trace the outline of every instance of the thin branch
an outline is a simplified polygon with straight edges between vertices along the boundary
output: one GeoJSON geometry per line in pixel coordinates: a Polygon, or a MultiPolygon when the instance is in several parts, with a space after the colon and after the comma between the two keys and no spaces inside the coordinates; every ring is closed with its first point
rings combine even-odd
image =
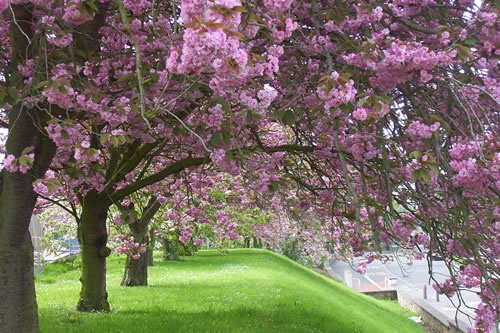
{"type": "Polygon", "coordinates": [[[131,30],[130,24],[128,20],[127,14],[122,0],[117,1],[118,4],[120,15],[126,31],[135,49],[136,67],[136,73],[138,81],[138,85],[140,97],[140,114],[148,129],[151,129],[151,125],[149,121],[146,116],[146,111],[144,85],[144,79],[142,75],[142,70],[143,66],[139,46],[131,30]]]}

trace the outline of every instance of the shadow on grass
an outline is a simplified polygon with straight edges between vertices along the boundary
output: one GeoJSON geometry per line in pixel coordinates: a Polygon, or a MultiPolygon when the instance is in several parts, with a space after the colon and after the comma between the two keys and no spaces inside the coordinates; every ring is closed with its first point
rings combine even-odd
{"type": "MultiPolygon", "coordinates": [[[[299,308],[295,313],[291,313],[288,309],[284,310],[274,309],[270,311],[261,311],[251,308],[242,308],[227,310],[213,309],[197,312],[159,310],[135,310],[131,309],[114,311],[108,314],[94,313],[79,313],[73,310],[54,308],[49,311],[45,310],[41,315],[44,319],[43,323],[50,328],[50,333],[65,332],[175,332],[352,332],[351,328],[343,328],[336,323],[328,323],[324,318],[316,316],[311,317],[313,313],[301,312],[299,308]],[[322,327],[317,327],[314,323],[323,322],[322,327]]],[[[47,332],[42,325],[42,333],[47,332]]]]}

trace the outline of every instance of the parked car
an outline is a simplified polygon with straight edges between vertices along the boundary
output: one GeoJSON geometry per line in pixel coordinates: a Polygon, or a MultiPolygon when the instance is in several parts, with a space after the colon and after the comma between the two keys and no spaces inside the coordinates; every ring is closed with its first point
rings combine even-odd
{"type": "Polygon", "coordinates": [[[437,261],[443,261],[444,259],[440,253],[438,253],[434,252],[433,254],[432,252],[431,258],[432,260],[437,261]]]}

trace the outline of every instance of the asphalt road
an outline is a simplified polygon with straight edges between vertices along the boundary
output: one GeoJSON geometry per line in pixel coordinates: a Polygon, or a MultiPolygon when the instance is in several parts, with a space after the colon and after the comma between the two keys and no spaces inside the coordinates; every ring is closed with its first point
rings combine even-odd
{"type": "MultiPolygon", "coordinates": [[[[426,299],[431,306],[452,321],[458,320],[462,322],[462,326],[469,326],[473,324],[474,312],[474,308],[478,305],[480,300],[476,290],[471,290],[462,294],[462,299],[460,302],[457,295],[450,299],[443,295],[438,295],[432,287],[435,281],[431,281],[428,266],[426,260],[415,261],[409,265],[402,257],[397,257],[397,260],[383,264],[378,261],[369,264],[365,274],[360,274],[355,271],[358,265],[352,265],[347,262],[334,261],[331,265],[333,272],[344,281],[344,283],[353,289],[363,292],[372,291],[394,289],[409,295],[411,299],[426,299]]],[[[448,276],[446,268],[443,261],[432,261],[432,269],[434,278],[440,282],[445,280],[448,276]]]]}

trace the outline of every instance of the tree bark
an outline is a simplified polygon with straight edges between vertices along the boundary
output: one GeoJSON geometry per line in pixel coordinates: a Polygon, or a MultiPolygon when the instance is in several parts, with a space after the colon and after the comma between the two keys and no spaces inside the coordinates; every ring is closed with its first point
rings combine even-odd
{"type": "MultiPolygon", "coordinates": [[[[131,257],[127,256],[124,274],[121,284],[123,286],[147,286],[148,282],[148,275],[149,251],[146,251],[139,256],[141,257],[137,260],[132,259],[131,257]]],[[[135,223],[130,225],[130,228],[132,232],[135,242],[142,244],[148,244],[149,239],[148,232],[148,223],[135,223]]]]}
{"type": "Polygon", "coordinates": [[[148,227],[154,216],[161,206],[154,195],[151,197],[146,207],[142,213],[141,218],[136,222],[129,225],[130,230],[135,242],[147,245],[148,249],[145,253],[141,254],[140,258],[137,261],[127,256],[124,274],[121,284],[123,286],[147,286],[148,282],[148,277],[147,272],[150,260],[150,255],[152,258],[152,249],[150,249],[148,231],[148,227]]]}
{"type": "Polygon", "coordinates": [[[78,228],[78,237],[81,248],[82,270],[80,280],[82,284],[79,301],[77,307],[78,311],[89,312],[107,312],[110,310],[106,288],[106,258],[112,252],[107,246],[107,237],[106,222],[107,214],[110,204],[94,191],[90,191],[84,198],[82,205],[82,212],[80,222],[78,228]]]}
{"type": "MultiPolygon", "coordinates": [[[[50,141],[42,130],[47,119],[45,111],[25,108],[19,101],[14,101],[12,109],[7,112],[8,116],[9,132],[6,144],[6,153],[11,154],[17,158],[22,155],[26,148],[32,147],[34,155],[33,165],[27,173],[15,172],[11,173],[4,169],[0,173],[0,331],[5,332],[39,332],[39,326],[34,279],[33,248],[29,231],[29,225],[37,197],[32,186],[33,181],[44,176],[55,153],[55,145],[50,141]]],[[[27,58],[33,58],[33,52],[31,40],[33,36],[33,6],[29,4],[17,5],[11,4],[10,9],[3,12],[7,22],[17,22],[10,25],[11,53],[8,70],[3,75],[7,86],[22,90],[22,82],[19,76],[14,74],[18,71],[17,66],[27,58]]]]}
{"type": "Polygon", "coordinates": [[[163,249],[164,255],[164,261],[179,260],[180,258],[180,253],[179,255],[180,249],[177,241],[171,241],[168,237],[164,237],[162,240],[163,249]]]}
{"type": "Polygon", "coordinates": [[[149,229],[149,237],[148,254],[149,252],[148,259],[148,266],[152,266],[154,265],[154,261],[153,252],[155,247],[156,241],[156,237],[154,228],[150,226],[149,229]]]}
{"type": "Polygon", "coordinates": [[[24,149],[32,147],[35,156],[33,166],[27,173],[2,171],[0,175],[0,326],[2,331],[9,332],[39,332],[38,316],[34,280],[33,248],[29,228],[32,213],[38,196],[34,191],[32,184],[35,179],[42,178],[48,168],[55,153],[55,146],[47,137],[45,133],[41,133],[37,129],[45,121],[37,114],[37,110],[26,109],[17,104],[9,113],[9,122],[12,124],[6,144],[6,151],[18,158],[24,149]],[[39,126],[34,126],[36,121],[39,126]]]}
{"type": "MultiPolygon", "coordinates": [[[[14,195],[8,185],[2,188],[2,194],[0,200],[0,325],[2,332],[39,332],[38,316],[34,280],[34,274],[33,249],[28,229],[32,210],[34,206],[33,194],[24,197],[25,189],[18,189],[14,195]],[[7,198],[9,191],[13,198],[7,198]],[[29,203],[25,202],[27,197],[29,203]]],[[[11,177],[4,176],[4,182],[9,183],[11,177]]]]}

